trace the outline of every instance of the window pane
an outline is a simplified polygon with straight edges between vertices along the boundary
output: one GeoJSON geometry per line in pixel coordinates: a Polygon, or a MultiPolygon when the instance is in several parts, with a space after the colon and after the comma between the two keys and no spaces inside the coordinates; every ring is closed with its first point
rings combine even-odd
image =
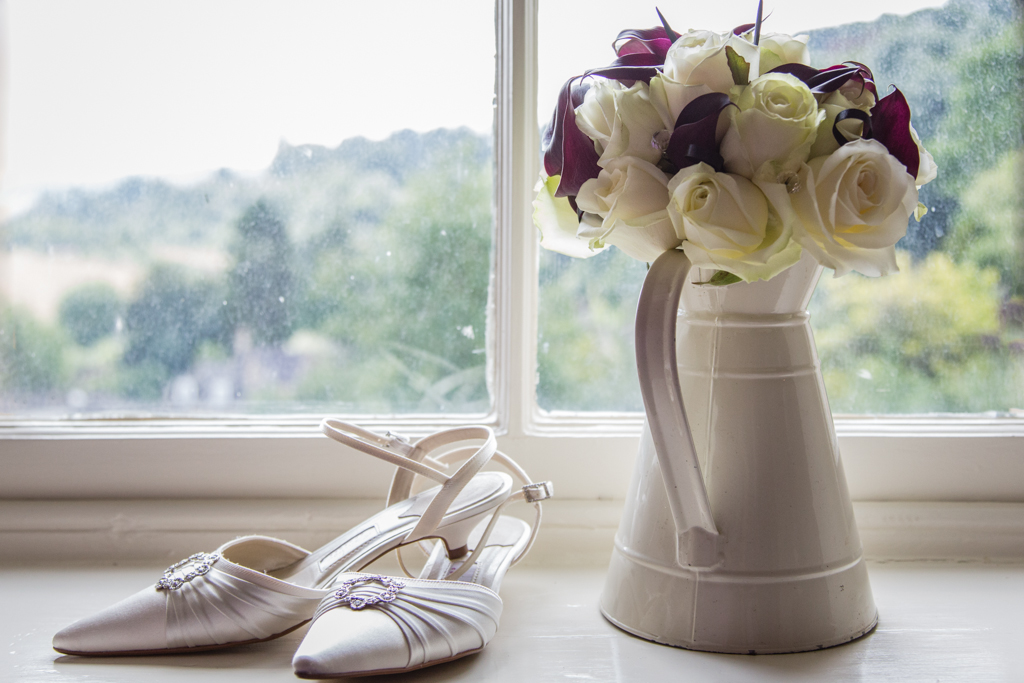
{"type": "MultiPolygon", "coordinates": [[[[960,0],[945,5],[924,1],[900,6],[903,16],[885,15],[886,3],[867,2],[836,9],[830,4],[793,2],[775,10],[764,30],[808,34],[812,64],[820,68],[852,59],[870,66],[881,89],[895,83],[909,100],[917,131],[939,166],[939,178],[922,189],[921,200],[930,210],[919,224],[912,219],[906,237],[896,246],[901,273],[876,280],[853,274],[834,280],[826,270],[810,308],[828,393],[836,413],[1016,412],[1024,408],[1024,208],[1019,187],[1024,186],[1024,125],[1022,119],[1024,64],[1020,5],[1012,0],[960,0]],[[837,18],[854,23],[830,28],[837,18]]],[[[631,347],[633,312],[645,268],[615,250],[578,263],[554,254],[542,254],[538,396],[542,407],[551,410],[637,410],[640,404],[631,347]]],[[[620,29],[652,27],[658,19],[645,9],[626,10],[610,3],[607,14],[551,1],[541,5],[540,122],[546,124],[564,79],[608,62],[614,56],[608,46],[620,29]]],[[[709,9],[690,7],[674,29],[700,28],[721,31],[750,21],[752,2],[722,2],[709,9]]]]}
{"type": "Polygon", "coordinates": [[[415,0],[382,3],[201,1],[149,2],[14,0],[8,3],[10,72],[0,262],[0,411],[26,415],[81,413],[485,412],[490,409],[486,323],[493,229],[494,7],[472,0],[446,3],[445,12],[415,0]]]}

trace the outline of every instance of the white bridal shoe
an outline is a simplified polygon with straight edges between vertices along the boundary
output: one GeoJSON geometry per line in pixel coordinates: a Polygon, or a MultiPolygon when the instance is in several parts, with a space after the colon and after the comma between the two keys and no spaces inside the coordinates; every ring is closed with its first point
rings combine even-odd
{"type": "MultiPolygon", "coordinates": [[[[487,514],[499,508],[511,496],[512,479],[505,473],[479,471],[497,453],[493,430],[479,425],[443,430],[413,443],[392,435],[383,436],[337,420],[325,420],[320,427],[328,436],[399,467],[392,482],[387,508],[312,553],[290,543],[263,536],[247,536],[224,544],[212,553],[198,553],[168,568],[156,584],[57,633],[52,646],[60,653],[78,655],[131,655],[193,652],[268,640],[286,634],[311,619],[320,601],[338,587],[327,588],[340,573],[360,569],[394,548],[428,538],[437,538],[441,556],[457,558],[466,554],[470,533],[487,514]],[[415,476],[428,477],[441,485],[410,496],[415,476]],[[450,476],[442,471],[447,462],[466,461],[450,476]],[[444,461],[430,456],[440,451],[444,461]]],[[[500,453],[497,460],[519,474],[522,470],[500,453]]]]}
{"type": "Polygon", "coordinates": [[[518,519],[494,513],[490,521],[480,524],[469,541],[475,550],[467,557],[452,560],[446,557],[442,543],[436,544],[418,578],[404,579],[371,574],[343,573],[335,581],[330,594],[319,604],[313,622],[292,661],[296,675],[303,678],[328,678],[398,673],[454,660],[480,651],[495,634],[503,605],[497,591],[508,568],[528,553],[540,523],[540,501],[551,496],[551,482],[527,485],[509,499],[523,499],[536,504],[537,516],[533,527],[518,519]]]}

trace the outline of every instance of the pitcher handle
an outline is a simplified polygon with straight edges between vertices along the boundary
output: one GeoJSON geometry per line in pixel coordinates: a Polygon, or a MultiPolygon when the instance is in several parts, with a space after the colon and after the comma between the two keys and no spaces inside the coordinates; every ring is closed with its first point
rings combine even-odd
{"type": "Polygon", "coordinates": [[[717,542],[718,534],[693,441],[680,388],[676,347],[676,327],[681,293],[691,269],[691,262],[681,250],[671,250],[662,254],[651,265],[641,290],[636,317],[635,340],[637,367],[647,419],[665,485],[670,508],[677,531],[677,556],[680,566],[712,566],[717,560],[717,542]]]}

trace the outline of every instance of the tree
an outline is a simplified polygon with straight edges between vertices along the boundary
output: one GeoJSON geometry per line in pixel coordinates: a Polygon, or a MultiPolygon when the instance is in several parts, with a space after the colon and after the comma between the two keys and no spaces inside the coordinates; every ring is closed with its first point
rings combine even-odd
{"type": "Polygon", "coordinates": [[[52,329],[38,322],[26,312],[9,308],[0,303],[0,397],[5,403],[23,397],[36,400],[63,387],[66,371],[63,355],[66,339],[60,331],[52,329]]]}
{"type": "Polygon", "coordinates": [[[399,198],[378,226],[338,225],[310,251],[308,294],[311,307],[307,319],[321,321],[321,329],[344,350],[339,358],[310,374],[300,397],[351,402],[361,409],[429,412],[486,410],[489,406],[486,378],[487,309],[493,224],[492,201],[492,169],[485,141],[468,133],[443,154],[438,154],[432,167],[411,175],[399,198]]]}
{"type": "Polygon", "coordinates": [[[123,305],[116,291],[109,284],[97,282],[80,287],[67,295],[60,304],[59,319],[62,325],[79,345],[89,346],[114,332],[118,318],[122,312],[123,305]]]}
{"type": "Polygon", "coordinates": [[[231,252],[234,262],[228,277],[229,305],[233,323],[248,329],[258,345],[278,346],[290,336],[292,329],[292,315],[294,287],[292,271],[292,248],[288,238],[286,227],[277,210],[262,198],[248,208],[236,224],[236,237],[231,247],[231,252]]]}
{"type": "Polygon", "coordinates": [[[123,360],[126,366],[156,366],[163,370],[165,379],[182,373],[190,368],[200,343],[207,340],[226,343],[226,323],[223,308],[224,298],[222,288],[215,283],[204,280],[191,280],[178,268],[166,265],[158,265],[151,271],[141,287],[139,295],[128,307],[125,318],[127,345],[123,360]]]}
{"type": "Polygon", "coordinates": [[[983,268],[993,267],[999,272],[1002,285],[1010,297],[1024,297],[1024,200],[1019,187],[1024,174],[1024,149],[1019,149],[1004,157],[998,165],[977,175],[963,195],[961,210],[953,233],[947,242],[947,249],[958,261],[969,261],[983,268]]]}
{"type": "Polygon", "coordinates": [[[868,278],[852,275],[836,279],[825,276],[818,284],[810,310],[825,381],[834,413],[904,413],[1005,411],[1020,405],[1024,397],[1023,366],[1009,344],[1001,340],[999,275],[993,268],[982,269],[970,262],[956,263],[942,252],[934,252],[913,264],[907,252],[898,252],[899,273],[882,278],[868,278]]]}

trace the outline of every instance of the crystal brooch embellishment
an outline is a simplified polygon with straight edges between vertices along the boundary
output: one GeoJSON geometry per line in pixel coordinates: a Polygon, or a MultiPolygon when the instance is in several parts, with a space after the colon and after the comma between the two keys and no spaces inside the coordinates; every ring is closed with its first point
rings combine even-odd
{"type": "Polygon", "coordinates": [[[346,580],[341,584],[341,588],[335,591],[334,596],[341,604],[346,604],[351,610],[359,610],[366,607],[382,603],[386,604],[394,601],[401,589],[405,587],[405,583],[392,577],[380,575],[367,575],[346,580]],[[353,594],[353,590],[364,584],[370,584],[375,582],[381,585],[372,587],[368,585],[358,588],[359,595],[353,594]]]}
{"type": "Polygon", "coordinates": [[[215,563],[220,559],[220,555],[216,553],[205,553],[199,552],[173,565],[164,571],[164,575],[156,583],[156,590],[176,590],[186,583],[209,572],[215,563]]]}

